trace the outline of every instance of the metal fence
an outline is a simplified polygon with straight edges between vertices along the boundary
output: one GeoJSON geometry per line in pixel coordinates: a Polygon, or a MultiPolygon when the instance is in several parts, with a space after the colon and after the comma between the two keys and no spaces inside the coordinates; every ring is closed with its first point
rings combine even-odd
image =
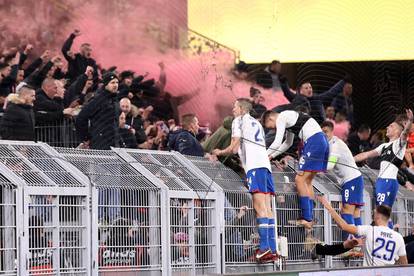
{"type": "Polygon", "coordinates": [[[169,206],[167,211],[169,215],[168,219],[170,248],[169,261],[169,269],[173,275],[196,275],[221,272],[220,247],[220,204],[222,200],[219,195],[219,189],[211,179],[207,179],[197,168],[188,163],[182,155],[175,153],[127,149],[117,151],[125,160],[134,165],[140,164],[155,176],[166,187],[169,206]]]}
{"type": "Polygon", "coordinates": [[[80,142],[76,134],[75,122],[75,118],[64,118],[64,119],[53,124],[45,125],[36,125],[35,128],[36,141],[43,142],[55,147],[69,147],[73,148],[79,146],[80,142]]]}
{"type": "MultiPolygon", "coordinates": [[[[244,182],[238,174],[219,163],[213,163],[204,158],[183,156],[178,153],[124,149],[115,149],[107,151],[54,148],[42,143],[0,141],[0,275],[129,275],[194,275],[222,273],[260,272],[311,268],[316,269],[333,267],[356,266],[361,264],[361,259],[349,259],[342,256],[321,258],[314,255],[313,249],[318,242],[332,243],[341,241],[342,233],[319,203],[315,203],[314,214],[316,223],[310,232],[295,225],[300,211],[294,183],[295,174],[294,165],[284,171],[272,168],[276,191],[273,203],[279,239],[288,243],[278,242],[283,257],[277,263],[257,264],[254,256],[258,241],[255,216],[250,195],[244,182]]],[[[412,233],[414,214],[414,194],[401,187],[393,211],[393,220],[403,235],[412,233]]],[[[340,188],[334,175],[325,174],[316,176],[314,183],[315,194],[326,194],[334,207],[340,210],[340,188]]],[[[375,171],[370,170],[363,173],[366,179],[365,206],[362,215],[364,223],[370,223],[371,203],[375,171]]]]}
{"type": "Polygon", "coordinates": [[[161,252],[167,252],[166,240],[163,234],[167,233],[165,218],[165,213],[161,211],[166,209],[165,200],[161,189],[157,184],[157,180],[147,173],[138,171],[112,151],[84,150],[61,148],[56,148],[57,152],[61,154],[88,177],[93,188],[91,192],[93,218],[95,222],[92,226],[92,236],[94,260],[96,264],[95,269],[101,276],[117,275],[121,272],[125,275],[135,275],[138,270],[144,275],[161,275],[163,270],[166,270],[166,264],[161,252]]]}
{"type": "Polygon", "coordinates": [[[20,248],[18,246],[18,237],[19,235],[17,219],[18,207],[16,203],[17,202],[18,192],[17,186],[4,176],[5,175],[0,174],[0,249],[0,275],[17,275],[17,268],[18,264],[16,261],[20,252],[20,248]]]}
{"type": "Polygon", "coordinates": [[[203,158],[190,156],[186,156],[189,161],[203,172],[208,177],[221,188],[224,194],[224,200],[221,207],[223,211],[224,227],[224,231],[222,231],[222,246],[221,257],[223,268],[223,272],[227,273],[246,272],[257,272],[272,271],[276,269],[275,264],[264,264],[258,265],[255,259],[255,254],[258,244],[258,235],[256,227],[256,221],[250,193],[249,193],[245,183],[235,172],[220,163],[213,163],[203,158]]]}
{"type": "Polygon", "coordinates": [[[22,209],[16,207],[15,218],[23,229],[19,236],[19,247],[20,253],[16,259],[15,264],[18,275],[90,275],[91,264],[89,256],[90,252],[89,235],[90,223],[88,207],[89,193],[88,183],[83,182],[81,177],[69,167],[64,165],[60,160],[51,156],[47,148],[35,143],[1,141],[0,145],[1,173],[17,186],[21,197],[17,197],[16,206],[22,205],[22,209]]]}

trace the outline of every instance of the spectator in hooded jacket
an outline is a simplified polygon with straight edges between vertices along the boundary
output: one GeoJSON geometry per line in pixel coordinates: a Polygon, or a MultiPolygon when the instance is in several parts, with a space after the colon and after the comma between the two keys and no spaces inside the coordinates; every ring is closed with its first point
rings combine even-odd
{"type": "Polygon", "coordinates": [[[74,30],[74,31],[65,42],[62,48],[62,52],[65,58],[68,62],[68,66],[67,77],[73,82],[79,75],[83,74],[88,66],[92,66],[94,69],[94,79],[98,78],[97,77],[97,68],[96,61],[91,57],[92,49],[90,43],[83,43],[81,44],[79,53],[74,54],[71,50],[72,45],[76,37],[81,35],[81,32],[78,30],[74,30]]]}
{"type": "Polygon", "coordinates": [[[1,135],[2,139],[10,140],[14,140],[35,141],[35,133],[34,129],[35,121],[33,110],[33,103],[35,99],[35,90],[28,86],[22,86],[17,92],[9,95],[7,99],[7,106],[4,113],[0,126],[1,135]]]}
{"type": "Polygon", "coordinates": [[[119,131],[119,121],[121,113],[117,99],[118,87],[119,82],[117,77],[113,72],[108,72],[103,77],[103,87],[97,91],[94,98],[83,107],[76,120],[76,130],[80,141],[83,141],[83,147],[88,147],[94,149],[110,149],[111,146],[119,147],[121,145],[119,131]]]}

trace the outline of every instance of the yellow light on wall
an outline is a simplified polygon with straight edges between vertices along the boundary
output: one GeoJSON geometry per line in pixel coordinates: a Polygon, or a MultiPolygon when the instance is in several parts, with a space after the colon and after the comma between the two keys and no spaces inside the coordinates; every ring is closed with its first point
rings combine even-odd
{"type": "Polygon", "coordinates": [[[396,60],[414,59],[414,1],[408,0],[383,1],[379,0],[252,0],[226,0],[222,1],[214,0],[189,0],[188,13],[189,27],[223,44],[239,50],[241,59],[250,63],[268,62],[273,59],[278,59],[284,62],[343,61],[396,60]]]}

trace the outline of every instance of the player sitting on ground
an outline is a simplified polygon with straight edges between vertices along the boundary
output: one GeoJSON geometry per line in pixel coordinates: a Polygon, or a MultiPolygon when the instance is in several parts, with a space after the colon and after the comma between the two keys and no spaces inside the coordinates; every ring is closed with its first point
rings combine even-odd
{"type": "MultiPolygon", "coordinates": [[[[339,179],[338,180],[341,185],[342,206],[341,211],[341,216],[348,224],[357,226],[362,224],[360,214],[360,207],[364,205],[363,198],[363,193],[364,187],[363,178],[355,162],[352,154],[347,145],[339,138],[333,135],[334,126],[332,122],[326,120],[322,125],[322,129],[329,141],[330,154],[328,162],[328,170],[334,170],[339,179]]],[[[348,238],[348,235],[345,231],[343,237],[344,240],[348,238]]]]}
{"type": "Polygon", "coordinates": [[[399,264],[403,265],[407,264],[407,259],[404,240],[402,235],[386,226],[391,215],[391,210],[388,206],[380,205],[376,207],[374,215],[374,226],[366,225],[354,226],[347,223],[339,216],[325,197],[320,196],[318,199],[327,210],[328,210],[332,217],[341,229],[354,235],[365,236],[363,249],[364,253],[364,266],[376,266],[393,265],[397,260],[399,264]]]}
{"type": "Polygon", "coordinates": [[[308,228],[312,228],[314,200],[314,193],[312,183],[313,179],[317,173],[326,171],[327,167],[327,162],[329,154],[329,145],[327,139],[316,120],[305,113],[290,110],[281,112],[280,114],[273,111],[266,111],[262,117],[262,124],[267,128],[272,129],[276,128],[276,134],[275,139],[267,151],[270,159],[274,158],[287,150],[292,146],[295,135],[304,143],[299,161],[299,171],[296,176],[295,180],[297,189],[299,196],[299,202],[302,214],[297,223],[308,228]],[[286,138],[284,142],[283,141],[286,132],[286,138]]]}
{"type": "Polygon", "coordinates": [[[250,193],[252,193],[253,202],[253,206],[256,212],[259,237],[260,241],[260,247],[256,255],[257,262],[262,262],[266,260],[276,260],[277,256],[275,234],[275,222],[274,215],[271,208],[271,196],[273,196],[275,191],[271,173],[271,169],[270,162],[267,155],[264,136],[264,131],[260,123],[249,114],[252,108],[252,105],[249,99],[240,98],[234,104],[233,113],[235,118],[232,124],[232,138],[230,146],[223,150],[215,149],[211,154],[219,156],[231,154],[238,152],[247,178],[250,193]]]}

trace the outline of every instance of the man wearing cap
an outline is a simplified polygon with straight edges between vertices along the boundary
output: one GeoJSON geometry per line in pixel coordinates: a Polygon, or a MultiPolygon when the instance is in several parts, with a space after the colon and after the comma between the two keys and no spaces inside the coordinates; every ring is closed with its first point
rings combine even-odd
{"type": "Polygon", "coordinates": [[[120,147],[119,124],[120,110],[118,100],[117,102],[118,85],[119,81],[117,76],[113,72],[108,72],[102,78],[103,87],[97,91],[96,96],[87,104],[83,108],[79,114],[76,121],[76,130],[80,141],[83,141],[83,145],[93,149],[110,149],[111,146],[120,147]]]}

